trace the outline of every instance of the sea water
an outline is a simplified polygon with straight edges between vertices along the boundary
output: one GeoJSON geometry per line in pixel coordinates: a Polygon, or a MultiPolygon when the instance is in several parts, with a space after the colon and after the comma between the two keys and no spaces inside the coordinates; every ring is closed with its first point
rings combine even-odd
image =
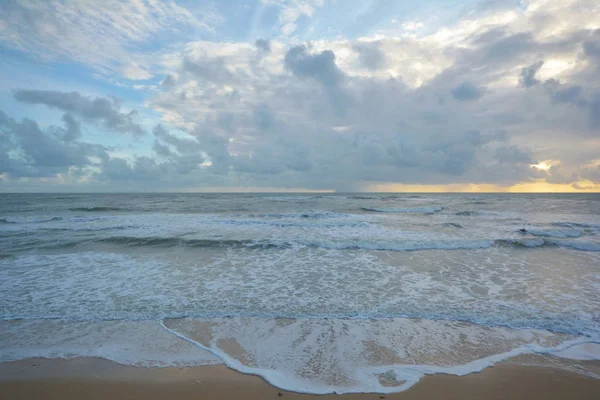
{"type": "Polygon", "coordinates": [[[525,354],[527,363],[550,364],[600,378],[572,360],[600,359],[600,195],[448,194],[4,194],[0,195],[0,362],[35,357],[102,357],[124,364],[140,366],[185,366],[223,363],[238,371],[259,375],[280,388],[308,393],[389,392],[405,390],[426,374],[442,373],[464,375],[525,354]]]}

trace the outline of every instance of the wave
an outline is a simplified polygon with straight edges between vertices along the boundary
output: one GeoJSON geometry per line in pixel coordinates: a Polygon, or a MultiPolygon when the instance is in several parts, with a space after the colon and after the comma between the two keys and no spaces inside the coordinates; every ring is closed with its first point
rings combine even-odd
{"type": "Polygon", "coordinates": [[[292,219],[288,220],[264,220],[231,219],[227,220],[217,220],[213,222],[228,225],[238,225],[243,226],[262,225],[280,227],[310,227],[314,228],[339,227],[363,227],[368,225],[368,222],[356,220],[347,220],[335,221],[309,220],[305,221],[292,219]]]}
{"type": "Polygon", "coordinates": [[[569,240],[562,240],[550,239],[534,238],[526,239],[500,239],[495,241],[495,244],[502,246],[512,246],[534,248],[546,246],[568,248],[573,250],[577,250],[595,252],[600,252],[600,243],[569,240]]]}
{"type": "MultiPolygon", "coordinates": [[[[417,383],[427,375],[442,374],[446,375],[463,376],[482,371],[501,362],[522,355],[559,355],[571,351],[581,353],[593,360],[598,359],[597,355],[585,349],[585,345],[594,345],[600,343],[597,339],[583,336],[561,341],[555,346],[545,346],[536,342],[520,344],[507,351],[496,353],[466,362],[453,365],[418,364],[413,360],[412,364],[405,364],[401,363],[366,366],[357,370],[353,377],[356,381],[348,386],[336,384],[325,384],[321,382],[314,384],[309,380],[299,378],[297,373],[288,374],[283,373],[272,366],[253,366],[245,364],[212,344],[205,345],[178,330],[168,326],[165,319],[158,322],[162,328],[176,337],[209,353],[221,360],[225,366],[242,373],[260,377],[270,384],[278,388],[299,393],[306,393],[315,395],[365,393],[371,392],[389,394],[405,391],[417,383]]],[[[463,333],[466,338],[470,337],[463,333]]]]}
{"type": "Polygon", "coordinates": [[[188,239],[181,237],[167,237],[153,236],[147,237],[125,236],[113,236],[105,238],[88,239],[60,242],[47,245],[38,241],[31,243],[31,247],[48,249],[69,248],[97,243],[129,247],[170,248],[174,247],[189,248],[287,249],[304,247],[337,250],[397,251],[454,250],[473,250],[497,247],[531,248],[552,247],[561,247],[579,251],[600,252],[600,243],[542,238],[504,239],[453,239],[431,240],[384,240],[350,239],[343,240],[327,239],[305,240],[286,240],[266,239],[262,240],[248,239],[188,239]]]}
{"type": "Polygon", "coordinates": [[[54,231],[58,232],[61,231],[66,232],[70,231],[81,232],[95,232],[115,230],[119,230],[134,229],[138,226],[128,225],[126,226],[113,226],[93,228],[82,228],[78,227],[64,228],[40,228],[40,230],[47,231],[54,231]]]}
{"type": "MultiPolygon", "coordinates": [[[[380,196],[370,196],[362,195],[364,196],[358,195],[354,195],[356,196],[351,196],[347,197],[348,199],[357,200],[379,200],[383,198],[380,196]]],[[[391,198],[389,197],[385,198],[387,199],[391,198]]]]}
{"type": "Polygon", "coordinates": [[[478,216],[482,214],[476,211],[461,211],[456,213],[455,214],[455,215],[460,216],[478,216]]]}
{"type": "Polygon", "coordinates": [[[340,241],[326,240],[321,241],[307,241],[300,244],[310,247],[314,247],[339,250],[354,249],[361,250],[384,251],[406,251],[429,250],[437,250],[484,249],[492,246],[493,242],[486,240],[426,240],[422,241],[418,240],[401,242],[387,241],[351,240],[340,241]]]}
{"type": "Polygon", "coordinates": [[[262,218],[285,219],[323,219],[344,218],[353,217],[353,214],[349,214],[326,211],[315,210],[317,211],[310,211],[290,213],[271,213],[251,214],[247,214],[239,215],[239,217],[252,218],[262,218]]]}
{"type": "Polygon", "coordinates": [[[463,229],[464,227],[464,226],[458,223],[448,222],[447,223],[443,223],[439,225],[447,227],[463,229]]]}
{"type": "MultiPolygon", "coordinates": [[[[290,247],[293,245],[287,242],[275,243],[265,241],[225,239],[186,239],[178,237],[139,237],[116,236],[91,241],[95,242],[107,243],[132,247],[168,247],[213,248],[231,248],[235,247],[258,248],[279,248],[290,247]]],[[[89,243],[90,241],[85,241],[82,243],[89,243]]]]}
{"type": "Polygon", "coordinates": [[[552,230],[530,229],[527,229],[527,233],[536,236],[550,237],[561,238],[576,238],[581,236],[583,232],[578,229],[564,229],[560,230],[556,229],[552,230]]]}
{"type": "Polygon", "coordinates": [[[600,252],[600,243],[594,242],[571,241],[563,240],[545,240],[548,244],[568,248],[575,250],[587,251],[592,252],[600,252]]]}
{"type": "Polygon", "coordinates": [[[423,207],[401,208],[397,208],[393,209],[389,208],[381,208],[361,207],[361,210],[365,211],[374,212],[401,213],[432,213],[441,211],[443,207],[437,206],[433,206],[429,207],[423,207]]]}
{"type": "Polygon", "coordinates": [[[6,217],[4,218],[0,218],[0,223],[10,224],[33,223],[41,223],[55,221],[59,221],[64,218],[58,217],[6,217]]]}
{"type": "Polygon", "coordinates": [[[125,209],[117,207],[99,206],[94,206],[92,207],[81,207],[69,208],[69,211],[80,212],[99,212],[118,211],[126,211],[125,209]]]}
{"type": "Polygon", "coordinates": [[[579,223],[573,222],[554,222],[551,225],[560,227],[571,228],[595,229],[600,229],[600,224],[579,223]]]}

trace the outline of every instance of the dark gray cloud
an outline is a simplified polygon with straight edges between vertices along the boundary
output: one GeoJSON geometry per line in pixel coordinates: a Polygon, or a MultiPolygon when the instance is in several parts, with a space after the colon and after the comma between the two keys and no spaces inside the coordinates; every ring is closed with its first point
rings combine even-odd
{"type": "Polygon", "coordinates": [[[585,103],[582,99],[582,93],[583,91],[581,86],[576,85],[561,89],[559,88],[551,93],[551,97],[552,101],[556,103],[570,103],[579,105],[583,106],[585,103]]]}
{"type": "Polygon", "coordinates": [[[161,125],[157,125],[153,130],[153,134],[158,142],[164,145],[169,145],[173,147],[177,153],[184,154],[196,154],[203,150],[202,149],[200,143],[193,138],[184,138],[176,136],[170,133],[161,125]]]}
{"type": "Polygon", "coordinates": [[[527,67],[526,67],[521,70],[520,83],[523,87],[527,88],[531,87],[540,83],[541,81],[536,78],[537,73],[543,65],[545,61],[539,61],[527,67]]]}
{"type": "Polygon", "coordinates": [[[310,78],[315,80],[328,87],[335,87],[341,84],[344,78],[344,74],[337,66],[335,62],[336,57],[333,51],[329,50],[325,50],[319,53],[311,54],[306,45],[299,45],[289,49],[286,54],[284,59],[285,65],[295,76],[305,79],[310,78]]]}
{"type": "Polygon", "coordinates": [[[265,53],[270,53],[271,51],[271,44],[269,40],[263,39],[258,39],[255,41],[255,45],[257,49],[265,53]]]}
{"type": "Polygon", "coordinates": [[[73,142],[79,140],[81,137],[81,125],[70,113],[66,113],[62,116],[62,120],[65,125],[65,129],[52,127],[55,132],[55,136],[66,142],[73,142]]]}
{"type": "Polygon", "coordinates": [[[527,32],[523,32],[506,36],[502,35],[486,36],[479,37],[477,44],[479,44],[478,48],[466,52],[471,62],[477,65],[482,65],[499,64],[509,62],[524,54],[530,54],[535,49],[536,44],[531,33],[527,32]]]}
{"type": "Polygon", "coordinates": [[[185,58],[183,64],[183,71],[192,74],[197,79],[213,83],[224,83],[231,82],[238,79],[229,70],[224,59],[220,57],[208,58],[210,57],[203,57],[199,59],[195,59],[185,58]]]}
{"type": "Polygon", "coordinates": [[[379,42],[368,42],[366,43],[360,42],[353,45],[353,50],[358,53],[359,62],[363,67],[372,70],[376,70],[385,67],[386,61],[385,53],[380,49],[379,42]]]}
{"type": "Polygon", "coordinates": [[[588,57],[596,60],[600,60],[600,28],[594,32],[594,34],[591,39],[584,42],[583,45],[584,54],[588,57]]]}
{"type": "Polygon", "coordinates": [[[502,163],[517,164],[525,164],[530,165],[536,163],[531,154],[531,152],[513,145],[514,146],[506,146],[498,147],[495,151],[495,159],[502,163]]]}
{"type": "Polygon", "coordinates": [[[169,74],[164,77],[164,78],[161,82],[161,86],[166,87],[171,87],[175,85],[176,83],[176,79],[173,75],[169,74]]]}
{"type": "Polygon", "coordinates": [[[590,125],[592,129],[596,136],[600,135],[600,91],[597,91],[592,97],[590,102],[589,111],[589,117],[590,125]]]}
{"type": "Polygon", "coordinates": [[[95,178],[101,181],[105,180],[110,181],[153,181],[162,179],[168,171],[167,165],[160,164],[155,160],[148,157],[138,157],[130,164],[125,159],[105,157],[102,162],[102,169],[100,173],[95,174],[95,178]]]}
{"type": "Polygon", "coordinates": [[[545,178],[548,183],[559,184],[569,184],[573,182],[578,180],[580,178],[575,174],[565,174],[562,169],[559,165],[551,166],[545,178]]]}
{"type": "Polygon", "coordinates": [[[254,116],[256,124],[260,131],[267,131],[274,127],[275,121],[275,116],[272,111],[270,107],[265,103],[261,103],[254,108],[254,116]]]}
{"type": "Polygon", "coordinates": [[[470,82],[463,82],[451,90],[451,92],[454,98],[460,101],[473,101],[478,99],[482,97],[485,92],[485,88],[477,86],[470,82]]]}
{"type": "Polygon", "coordinates": [[[64,127],[53,126],[44,132],[34,120],[24,119],[19,122],[7,116],[4,112],[0,111],[0,174],[7,174],[12,177],[53,177],[57,174],[71,173],[71,169],[80,170],[95,164],[90,157],[105,157],[105,147],[76,141],[79,137],[79,126],[72,119],[68,113],[63,116],[64,127]]]}
{"type": "Polygon", "coordinates": [[[113,131],[121,133],[130,133],[136,135],[142,135],[145,133],[142,127],[134,121],[138,112],[135,110],[125,113],[120,111],[120,107],[117,101],[99,97],[93,98],[84,96],[77,92],[73,92],[69,93],[65,92],[41,90],[32,90],[18,89],[13,92],[14,98],[18,101],[30,104],[41,104],[70,113],[79,117],[86,121],[100,123],[106,128],[113,131]]]}

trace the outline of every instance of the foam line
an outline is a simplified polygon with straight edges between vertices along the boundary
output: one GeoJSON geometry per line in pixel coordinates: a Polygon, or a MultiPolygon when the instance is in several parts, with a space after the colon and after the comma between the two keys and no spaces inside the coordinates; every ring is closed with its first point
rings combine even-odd
{"type": "MultiPolygon", "coordinates": [[[[425,375],[442,374],[461,376],[479,372],[502,361],[524,354],[545,354],[558,355],[576,346],[587,344],[600,344],[600,340],[587,337],[583,337],[567,340],[554,347],[544,347],[534,344],[526,344],[506,352],[489,356],[463,364],[450,367],[431,365],[390,365],[358,369],[355,374],[361,385],[357,387],[343,387],[328,385],[312,385],[306,381],[286,376],[276,371],[247,366],[223,352],[218,350],[218,346],[208,347],[166,326],[163,320],[159,320],[160,326],[168,332],[212,354],[222,360],[227,367],[242,373],[260,377],[270,384],[281,389],[299,393],[316,394],[381,393],[386,394],[405,391],[414,385],[425,375]],[[396,386],[385,386],[380,383],[377,376],[390,374],[390,371],[396,380],[403,383],[396,386]]],[[[598,356],[590,353],[587,359],[598,356]]],[[[215,345],[214,340],[210,344],[215,345]]]]}

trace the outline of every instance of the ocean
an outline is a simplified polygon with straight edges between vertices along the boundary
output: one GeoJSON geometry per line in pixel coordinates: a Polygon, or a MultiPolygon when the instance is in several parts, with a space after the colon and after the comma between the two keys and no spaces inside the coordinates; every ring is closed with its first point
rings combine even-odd
{"type": "Polygon", "coordinates": [[[306,393],[393,392],[405,390],[425,375],[439,373],[466,375],[503,361],[555,366],[600,378],[578,361],[600,358],[600,194],[193,194],[0,194],[0,362],[36,357],[101,357],[127,365],[156,367],[224,364],[241,372],[259,375],[280,388],[306,393]]]}

